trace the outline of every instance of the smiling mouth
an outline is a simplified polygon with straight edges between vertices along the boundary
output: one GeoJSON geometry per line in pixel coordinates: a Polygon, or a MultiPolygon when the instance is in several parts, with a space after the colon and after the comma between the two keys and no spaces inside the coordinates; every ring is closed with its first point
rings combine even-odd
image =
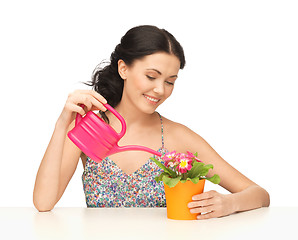
{"type": "Polygon", "coordinates": [[[142,95],[148,100],[153,103],[156,103],[160,101],[160,99],[154,98],[144,94],[142,95]]]}

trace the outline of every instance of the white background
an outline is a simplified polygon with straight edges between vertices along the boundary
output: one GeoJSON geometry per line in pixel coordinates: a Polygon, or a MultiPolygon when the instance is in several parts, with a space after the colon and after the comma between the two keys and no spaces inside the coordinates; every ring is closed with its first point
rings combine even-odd
{"type": "MultiPolygon", "coordinates": [[[[187,62],[185,69],[180,72],[173,94],[158,110],[164,116],[187,126],[202,136],[225,160],[264,188],[271,194],[271,206],[298,206],[298,197],[296,183],[298,168],[298,156],[297,152],[298,138],[297,94],[298,64],[298,1],[265,1],[261,0],[253,1],[139,1],[31,1],[1,1],[0,6],[1,43],[0,48],[0,80],[1,121],[0,130],[1,164],[0,179],[1,189],[0,206],[33,206],[32,195],[36,173],[52,133],[56,121],[70,92],[78,88],[86,88],[80,81],[88,81],[94,68],[101,60],[109,58],[110,54],[128,29],[141,24],[151,24],[168,30],[178,39],[184,48],[187,62]]],[[[57,206],[85,206],[81,177],[83,169],[81,162],[64,195],[57,206]]],[[[224,193],[222,188],[207,184],[206,190],[215,189],[224,193]]]]}

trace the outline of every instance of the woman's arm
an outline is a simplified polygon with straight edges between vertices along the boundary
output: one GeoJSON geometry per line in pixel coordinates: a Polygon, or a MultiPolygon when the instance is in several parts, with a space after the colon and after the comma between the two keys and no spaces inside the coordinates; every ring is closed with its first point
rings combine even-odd
{"type": "Polygon", "coordinates": [[[63,194],[63,193],[71,178],[75,171],[79,158],[81,152],[74,144],[70,143],[70,141],[66,136],[68,129],[61,125],[58,121],[49,144],[40,165],[39,169],[37,173],[33,195],[33,202],[35,207],[40,211],[49,211],[54,208],[54,207],[63,194]]]}
{"type": "Polygon", "coordinates": [[[239,212],[250,210],[262,207],[268,207],[270,203],[269,194],[263,189],[257,185],[252,185],[237,193],[229,194],[221,194],[213,190],[200,194],[193,196],[192,201],[188,205],[190,212],[195,213],[206,213],[196,217],[199,219],[206,219],[210,218],[226,216],[234,213],[239,212]]]}
{"type": "Polygon", "coordinates": [[[74,119],[77,112],[83,115],[90,110],[107,110],[101,103],[106,103],[106,100],[99,94],[93,91],[85,90],[79,90],[69,95],[63,110],[56,123],[53,134],[43,158],[40,165],[36,178],[33,196],[33,202],[35,207],[40,211],[49,211],[54,208],[54,207],[61,197],[74,173],[78,163],[81,152],[70,140],[67,136],[67,132],[74,127],[74,119]],[[83,104],[87,107],[84,109],[78,105],[83,104]]]}
{"type": "Polygon", "coordinates": [[[240,192],[232,194],[234,199],[235,212],[239,212],[258,208],[263,207],[269,207],[270,203],[270,197],[267,191],[259,186],[257,185],[252,185],[240,192]]]}
{"type": "Polygon", "coordinates": [[[220,185],[233,194],[221,194],[214,191],[207,192],[194,196],[192,201],[189,205],[190,211],[193,212],[207,213],[208,214],[199,215],[198,218],[203,219],[228,215],[237,212],[244,211],[261,207],[267,207],[270,203],[270,197],[266,190],[265,190],[249,179],[225,161],[203,138],[185,126],[180,124],[176,124],[172,139],[180,139],[179,144],[179,149],[176,151],[183,152],[189,151],[192,152],[198,152],[198,157],[206,164],[213,164],[214,170],[209,171],[208,178],[214,174],[218,174],[221,179],[220,185]]]}

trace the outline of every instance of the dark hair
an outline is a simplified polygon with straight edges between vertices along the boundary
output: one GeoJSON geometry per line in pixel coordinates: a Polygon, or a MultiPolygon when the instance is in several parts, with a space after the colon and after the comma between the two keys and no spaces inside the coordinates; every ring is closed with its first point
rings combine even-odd
{"type": "MultiPolygon", "coordinates": [[[[185,59],[184,52],[182,47],[172,34],[164,29],[159,29],[158,27],[147,25],[138,26],[131,29],[122,37],[120,42],[110,56],[110,60],[109,64],[103,67],[106,62],[103,62],[96,67],[93,71],[91,81],[85,84],[93,87],[91,88],[102,95],[113,108],[121,101],[124,83],[118,72],[118,62],[121,58],[127,65],[131,65],[136,60],[157,52],[164,52],[175,55],[180,61],[180,69],[183,69],[185,65],[185,59]]],[[[100,111],[102,118],[109,123],[108,119],[104,112],[100,111]]]]}

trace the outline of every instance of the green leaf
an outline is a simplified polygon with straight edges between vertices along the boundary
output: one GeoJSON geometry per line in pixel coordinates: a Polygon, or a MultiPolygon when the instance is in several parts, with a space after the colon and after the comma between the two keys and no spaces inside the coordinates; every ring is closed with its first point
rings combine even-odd
{"type": "Polygon", "coordinates": [[[200,173],[199,174],[200,177],[203,177],[207,175],[210,169],[213,169],[213,165],[211,164],[210,164],[203,166],[203,167],[200,173]]]}
{"type": "Polygon", "coordinates": [[[180,180],[181,183],[184,183],[188,180],[180,180]]]}
{"type": "Polygon", "coordinates": [[[173,177],[177,177],[177,176],[176,172],[172,171],[172,170],[167,168],[167,167],[157,160],[155,158],[151,157],[150,159],[156,163],[158,167],[159,167],[171,176],[173,177]]]}
{"type": "Polygon", "coordinates": [[[164,175],[162,179],[162,181],[170,187],[170,188],[173,187],[180,181],[181,177],[181,176],[174,178],[169,177],[165,175],[164,175]]]}
{"type": "Polygon", "coordinates": [[[200,178],[198,177],[194,177],[196,178],[189,179],[195,184],[197,184],[199,182],[200,178]]]}
{"type": "Polygon", "coordinates": [[[164,176],[169,174],[165,172],[162,172],[159,177],[159,180],[162,181],[163,177],[164,176]]]}
{"type": "Polygon", "coordinates": [[[163,172],[161,173],[157,176],[155,178],[156,182],[158,182],[162,181],[162,179],[164,175],[168,175],[168,173],[163,172]]]}
{"type": "Polygon", "coordinates": [[[208,169],[209,171],[209,169],[213,169],[213,165],[212,164],[208,164],[208,165],[203,166],[208,169]]]}
{"type": "Polygon", "coordinates": [[[151,157],[150,159],[155,162],[158,166],[159,167],[165,171],[166,173],[168,170],[162,163],[155,159],[156,158],[151,157]]]}
{"type": "Polygon", "coordinates": [[[194,156],[198,157],[198,152],[196,152],[195,151],[194,156]]]}
{"type": "Polygon", "coordinates": [[[204,166],[204,163],[195,161],[194,163],[193,161],[193,165],[191,169],[188,173],[188,177],[190,178],[194,178],[200,175],[200,173],[202,170],[204,166]]]}
{"type": "Polygon", "coordinates": [[[213,177],[207,178],[206,179],[215,184],[219,184],[220,183],[220,179],[219,175],[215,174],[216,175],[211,176],[213,177]]]}

